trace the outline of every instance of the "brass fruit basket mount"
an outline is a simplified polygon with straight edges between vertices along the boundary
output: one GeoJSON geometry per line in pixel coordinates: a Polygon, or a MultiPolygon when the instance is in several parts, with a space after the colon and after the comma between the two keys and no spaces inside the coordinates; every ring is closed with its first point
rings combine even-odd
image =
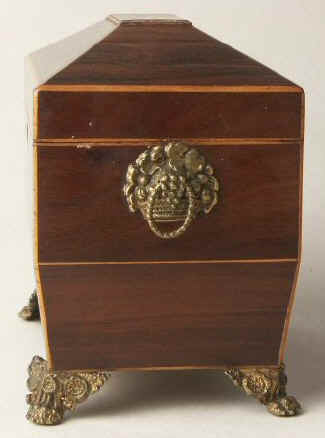
{"type": "Polygon", "coordinates": [[[155,235],[163,239],[176,238],[185,232],[199,213],[209,213],[217,203],[219,186],[212,167],[198,150],[180,142],[171,142],[149,147],[137,157],[135,163],[128,166],[126,177],[126,182],[123,189],[129,208],[131,212],[141,211],[144,218],[155,235]],[[173,231],[161,231],[158,227],[157,222],[173,222],[182,221],[182,225],[173,231]]]}

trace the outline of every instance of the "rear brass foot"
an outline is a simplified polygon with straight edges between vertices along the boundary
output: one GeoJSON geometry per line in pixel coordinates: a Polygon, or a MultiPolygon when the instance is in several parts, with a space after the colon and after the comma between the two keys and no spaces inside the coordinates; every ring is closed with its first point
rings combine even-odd
{"type": "Polygon", "coordinates": [[[261,403],[265,405],[270,413],[277,416],[293,416],[298,414],[301,410],[301,406],[295,398],[286,394],[286,388],[287,378],[284,372],[284,364],[277,368],[260,368],[256,369],[242,368],[238,369],[236,368],[227,370],[225,374],[230,377],[235,385],[240,387],[245,391],[247,395],[251,395],[257,398],[261,403]]]}
{"type": "Polygon", "coordinates": [[[18,315],[23,319],[28,321],[37,320],[41,317],[40,316],[38,301],[36,290],[34,290],[29,299],[29,301],[28,305],[24,306],[18,315]]]}
{"type": "Polygon", "coordinates": [[[57,372],[53,372],[49,370],[47,361],[36,355],[29,366],[28,371],[29,377],[27,383],[28,389],[32,392],[26,396],[29,407],[27,415],[27,419],[39,425],[55,425],[62,422],[65,410],[73,410],[90,395],[96,392],[102,387],[110,375],[106,372],[61,371],[57,372]]]}

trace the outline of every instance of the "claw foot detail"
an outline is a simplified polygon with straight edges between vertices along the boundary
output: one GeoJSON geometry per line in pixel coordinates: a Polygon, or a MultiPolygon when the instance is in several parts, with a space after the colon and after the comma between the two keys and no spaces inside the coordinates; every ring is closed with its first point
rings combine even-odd
{"type": "Polygon", "coordinates": [[[109,378],[109,373],[96,371],[89,372],[77,371],[65,371],[53,372],[49,370],[47,361],[36,355],[29,366],[28,371],[29,377],[27,383],[28,388],[31,393],[27,395],[27,402],[29,409],[26,418],[32,422],[39,425],[55,425],[61,423],[66,410],[74,410],[78,405],[100,389],[109,378]]]}
{"type": "Polygon", "coordinates": [[[281,366],[277,368],[259,368],[255,369],[251,368],[235,368],[227,370],[225,373],[233,382],[237,386],[242,388],[247,395],[251,395],[258,399],[261,403],[265,405],[270,413],[276,416],[285,417],[297,415],[301,412],[301,407],[297,400],[292,396],[287,396],[286,391],[287,378],[284,372],[284,366],[282,363],[281,366]]]}
{"type": "Polygon", "coordinates": [[[39,320],[40,319],[40,315],[38,301],[36,290],[34,290],[29,299],[28,305],[24,306],[20,312],[18,313],[19,317],[27,321],[39,320]]]}
{"type": "Polygon", "coordinates": [[[286,396],[269,403],[267,406],[268,411],[273,415],[283,417],[294,416],[300,413],[301,411],[301,406],[294,396],[286,396]]]}

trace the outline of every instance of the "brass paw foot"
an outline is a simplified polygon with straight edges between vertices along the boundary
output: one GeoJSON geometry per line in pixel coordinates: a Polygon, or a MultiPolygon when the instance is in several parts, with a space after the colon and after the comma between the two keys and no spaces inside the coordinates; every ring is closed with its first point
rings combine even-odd
{"type": "Polygon", "coordinates": [[[277,416],[284,417],[297,415],[301,410],[301,406],[294,397],[286,395],[286,388],[287,378],[284,372],[284,364],[277,368],[262,368],[254,369],[244,368],[238,369],[236,368],[227,370],[225,374],[230,377],[234,384],[240,387],[245,391],[247,395],[251,395],[258,399],[261,403],[265,405],[270,413],[277,416]]]}
{"type": "Polygon", "coordinates": [[[29,377],[27,383],[28,389],[32,392],[26,396],[29,407],[27,415],[27,419],[39,425],[55,425],[61,423],[66,410],[74,410],[79,404],[87,399],[92,394],[98,391],[104,384],[109,377],[109,373],[105,372],[64,371],[54,372],[49,370],[47,361],[36,355],[29,366],[28,371],[29,377]]]}
{"type": "Polygon", "coordinates": [[[301,406],[297,400],[292,396],[285,396],[267,404],[267,408],[269,412],[276,416],[294,416],[300,413],[301,411],[301,406]]]}
{"type": "Polygon", "coordinates": [[[23,319],[27,321],[38,320],[40,319],[40,315],[38,301],[36,290],[34,290],[29,299],[29,301],[28,305],[24,306],[18,315],[23,319]]]}

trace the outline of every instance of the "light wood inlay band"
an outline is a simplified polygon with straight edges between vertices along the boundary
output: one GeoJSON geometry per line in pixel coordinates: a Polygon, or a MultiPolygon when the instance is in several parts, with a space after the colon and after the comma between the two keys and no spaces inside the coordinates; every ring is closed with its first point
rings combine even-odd
{"type": "Polygon", "coordinates": [[[37,88],[36,92],[47,91],[74,92],[179,92],[183,93],[190,92],[205,92],[209,93],[213,92],[226,93],[241,93],[245,92],[262,93],[277,93],[281,92],[288,93],[301,93],[302,89],[297,86],[272,85],[268,86],[258,85],[223,86],[215,85],[210,86],[200,85],[195,86],[189,85],[92,85],[73,84],[69,85],[42,85],[37,88]]]}

